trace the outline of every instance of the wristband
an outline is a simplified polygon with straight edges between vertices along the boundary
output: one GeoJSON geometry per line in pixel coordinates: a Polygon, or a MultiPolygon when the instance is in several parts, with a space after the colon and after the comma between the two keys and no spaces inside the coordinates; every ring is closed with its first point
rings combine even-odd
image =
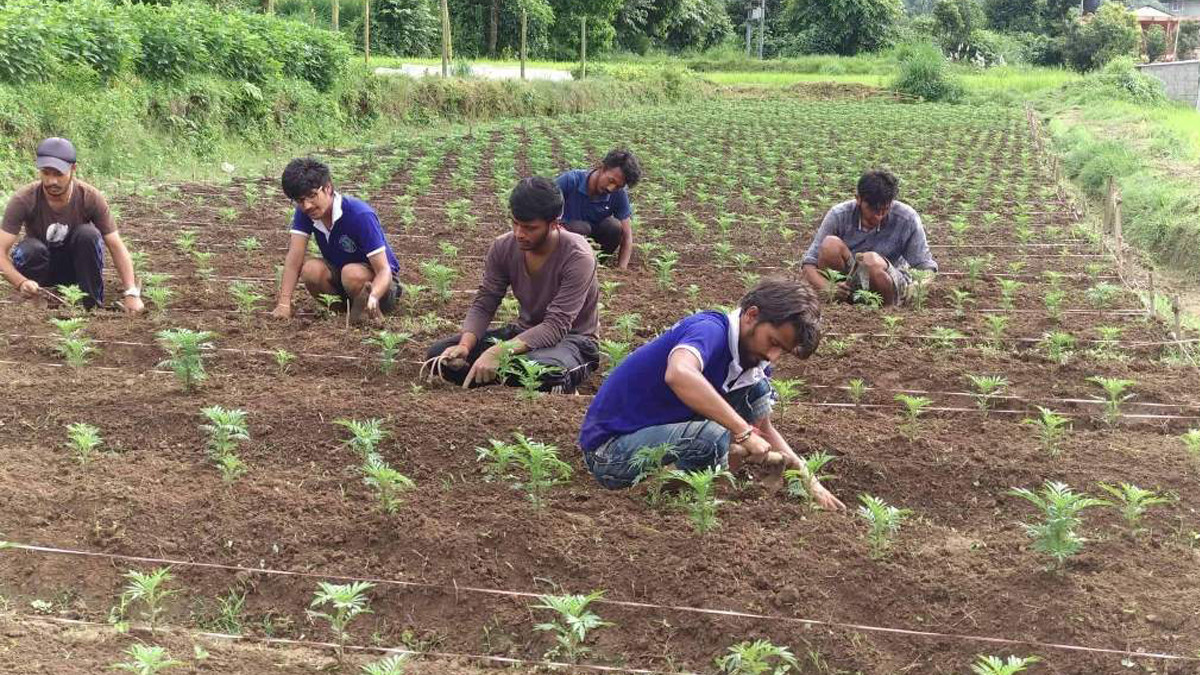
{"type": "Polygon", "coordinates": [[[754,427],[748,427],[747,430],[737,435],[733,438],[733,442],[739,444],[743,443],[747,440],[753,435],[754,431],[754,427]]]}

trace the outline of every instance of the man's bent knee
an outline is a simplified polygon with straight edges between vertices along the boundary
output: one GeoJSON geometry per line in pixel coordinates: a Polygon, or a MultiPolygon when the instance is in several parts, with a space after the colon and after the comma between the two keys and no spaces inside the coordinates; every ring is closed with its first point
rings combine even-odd
{"type": "Polygon", "coordinates": [[[351,263],[342,267],[340,277],[341,285],[348,293],[353,294],[372,281],[374,276],[373,270],[365,265],[357,263],[351,263]]]}

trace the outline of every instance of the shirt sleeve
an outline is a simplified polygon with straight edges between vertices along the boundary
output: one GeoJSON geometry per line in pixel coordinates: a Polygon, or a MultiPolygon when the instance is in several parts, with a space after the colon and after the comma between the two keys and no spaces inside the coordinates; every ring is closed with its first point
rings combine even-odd
{"type": "Polygon", "coordinates": [[[355,229],[353,237],[360,250],[369,258],[386,250],[386,244],[381,224],[376,214],[369,211],[363,214],[362,219],[355,229]]]}
{"type": "Polygon", "coordinates": [[[462,326],[462,333],[473,333],[477,339],[482,339],[496,311],[507,292],[510,282],[508,271],[508,260],[500,238],[492,242],[486,257],[483,277],[462,326]]]}
{"type": "Polygon", "coordinates": [[[818,263],[820,246],[824,239],[830,235],[836,234],[836,227],[837,219],[834,213],[835,209],[831,209],[824,218],[802,260],[802,265],[815,265],[818,263]]]}
{"type": "Polygon", "coordinates": [[[86,214],[87,217],[103,236],[116,232],[116,225],[109,206],[106,199],[102,193],[97,190],[90,191],[90,197],[86,214]]]}
{"type": "Polygon", "coordinates": [[[618,220],[624,221],[632,216],[632,211],[631,202],[629,197],[628,190],[623,188],[612,196],[612,202],[613,216],[618,220]]]}
{"type": "Polygon", "coordinates": [[[311,221],[303,214],[301,210],[297,208],[294,212],[290,232],[296,234],[308,237],[313,233],[313,229],[311,221]]]}
{"type": "Polygon", "coordinates": [[[705,368],[707,364],[723,350],[728,349],[728,333],[724,327],[710,320],[692,321],[688,326],[683,328],[676,345],[670,351],[681,349],[687,350],[697,356],[701,362],[701,371],[705,368]]]}
{"type": "Polygon", "coordinates": [[[592,287],[596,282],[596,261],[595,256],[580,250],[563,263],[559,271],[560,278],[558,291],[547,306],[542,321],[519,334],[517,338],[533,349],[545,348],[557,345],[569,332],[576,318],[583,309],[592,287]]]}
{"type": "Polygon", "coordinates": [[[29,215],[29,210],[27,202],[22,197],[20,193],[11,198],[6,207],[3,215],[3,219],[0,223],[0,229],[10,234],[19,235],[22,227],[28,219],[29,215]]]}
{"type": "Polygon", "coordinates": [[[914,214],[912,229],[905,248],[903,256],[906,262],[912,267],[937,272],[938,266],[931,253],[923,225],[919,215],[914,214]]]}

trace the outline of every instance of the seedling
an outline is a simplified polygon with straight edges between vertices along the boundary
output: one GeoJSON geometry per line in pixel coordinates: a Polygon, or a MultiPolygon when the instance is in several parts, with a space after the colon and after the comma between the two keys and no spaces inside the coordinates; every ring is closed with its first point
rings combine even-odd
{"type": "Polygon", "coordinates": [[[932,348],[948,351],[953,351],[957,346],[959,341],[964,340],[966,336],[956,329],[938,326],[931,329],[929,338],[932,348]]]}
{"type": "Polygon", "coordinates": [[[792,669],[799,669],[797,659],[787,647],[780,647],[766,640],[757,640],[753,642],[744,642],[731,646],[728,654],[715,660],[721,673],[727,675],[784,675],[792,669]]]}
{"type": "Polygon", "coordinates": [[[1048,555],[1053,559],[1055,567],[1061,569],[1067,560],[1081,549],[1086,540],[1076,531],[1081,522],[1080,513],[1087,508],[1108,505],[1106,501],[1089,497],[1084,494],[1077,493],[1064,483],[1046,480],[1040,494],[1025,488],[1013,488],[1007,493],[1025,499],[1040,509],[1045,517],[1042,523],[1024,525],[1030,537],[1034,539],[1034,549],[1048,555]]]}
{"type": "Polygon", "coordinates": [[[824,294],[826,301],[831,303],[835,301],[838,290],[838,285],[848,277],[842,272],[832,268],[819,269],[820,274],[824,277],[826,284],[824,289],[824,294]]]}
{"type": "Polygon", "coordinates": [[[142,291],[143,296],[150,300],[151,304],[160,311],[165,311],[168,307],[174,295],[174,291],[170,288],[166,286],[149,286],[142,291]]]}
{"type": "Polygon", "coordinates": [[[1057,457],[1061,451],[1060,443],[1071,428],[1069,419],[1041,406],[1037,406],[1040,415],[1035,418],[1025,418],[1021,423],[1034,427],[1042,448],[1053,457],[1057,457]]]}
{"type": "Polygon", "coordinates": [[[71,285],[59,285],[55,287],[57,293],[62,299],[67,308],[71,313],[75,313],[82,309],[82,302],[89,295],[78,286],[73,284],[71,285]]]}
{"type": "Polygon", "coordinates": [[[543,395],[541,388],[546,385],[548,378],[562,372],[562,368],[546,364],[524,357],[519,356],[515,358],[516,366],[515,376],[522,388],[521,397],[533,401],[543,395]]]}
{"type": "Polygon", "coordinates": [[[899,428],[901,432],[910,442],[916,439],[918,431],[918,419],[933,402],[924,396],[915,396],[904,394],[898,394],[893,398],[903,405],[902,414],[903,421],[899,428]]]}
{"type": "Polygon", "coordinates": [[[1134,536],[1139,534],[1145,530],[1141,525],[1142,518],[1149,507],[1172,502],[1169,497],[1160,495],[1132,484],[1123,482],[1116,486],[1105,483],[1097,484],[1100,488],[1114,497],[1122,515],[1134,536]]]}
{"type": "Polygon", "coordinates": [[[1001,350],[1003,346],[1004,335],[1009,321],[1009,317],[999,314],[990,314],[985,316],[985,321],[987,328],[990,347],[996,350],[1001,350]]]}
{"type": "Polygon", "coordinates": [[[884,297],[879,293],[865,289],[856,290],[853,296],[853,302],[863,307],[872,310],[881,308],[884,304],[884,297]]]}
{"type": "Polygon", "coordinates": [[[718,477],[733,481],[733,476],[724,467],[709,467],[705,469],[691,472],[675,469],[668,474],[669,480],[677,481],[689,489],[680,492],[676,499],[676,505],[687,512],[697,533],[703,534],[718,526],[716,514],[719,505],[724,502],[715,498],[715,484],[718,477]]]}
{"type": "Polygon", "coordinates": [[[697,306],[701,289],[697,284],[690,284],[684,288],[684,292],[688,299],[690,305],[694,307],[697,306]]]}
{"type": "Polygon", "coordinates": [[[923,311],[928,295],[929,289],[935,273],[931,270],[923,269],[910,269],[909,274],[912,281],[911,292],[912,304],[917,311],[923,311]]]}
{"type": "Polygon", "coordinates": [[[997,279],[1001,292],[1001,306],[1005,309],[1013,309],[1016,295],[1025,284],[1017,279],[997,279]]]}
{"type": "Polygon", "coordinates": [[[1002,395],[1009,383],[1007,379],[1001,376],[981,376],[969,374],[966,377],[975,391],[974,396],[978,406],[985,418],[996,398],[1002,395]]]}
{"type": "Polygon", "coordinates": [[[405,675],[406,670],[411,659],[410,654],[400,654],[398,655],[392,655],[379,661],[361,666],[361,675],[405,675]]]}
{"type": "Polygon", "coordinates": [[[1062,303],[1065,297],[1065,292],[1061,290],[1047,290],[1043,296],[1043,301],[1049,318],[1056,323],[1062,320],[1062,303]]]}
{"type": "Polygon", "coordinates": [[[236,450],[239,443],[250,439],[246,421],[246,412],[238,409],[225,409],[219,406],[212,406],[200,410],[209,423],[201,427],[209,434],[208,447],[210,457],[221,471],[225,482],[232,482],[245,473],[246,467],[237,455],[236,450]]]}
{"type": "Polygon", "coordinates": [[[1190,454],[1195,457],[1200,458],[1200,428],[1189,429],[1189,430],[1180,436],[1181,441],[1184,443],[1185,447],[1190,454]]]}
{"type": "Polygon", "coordinates": [[[1038,656],[1018,657],[1011,654],[1006,661],[994,656],[980,656],[979,661],[972,665],[972,672],[976,675],[1015,675],[1026,670],[1031,665],[1041,660],[1038,656]]]}
{"type": "Polygon", "coordinates": [[[252,315],[258,308],[258,304],[264,300],[264,296],[254,290],[253,284],[242,281],[235,281],[229,285],[229,292],[235,303],[239,312],[245,317],[252,315]]]}
{"type": "MultiPolygon", "coordinates": [[[[520,443],[506,443],[494,439],[489,441],[492,447],[477,447],[477,462],[486,462],[484,469],[486,480],[490,480],[507,477],[507,473],[510,466],[515,463],[515,458],[522,450],[520,443]]],[[[525,438],[520,434],[515,434],[519,441],[525,438]]]]}
{"type": "Polygon", "coordinates": [[[645,446],[637,449],[630,461],[632,467],[639,471],[633,482],[634,485],[647,481],[651,483],[648,493],[647,500],[651,506],[656,506],[662,501],[663,489],[669,479],[670,471],[665,468],[674,450],[674,445],[670,443],[664,443],[652,446],[645,446]]]}
{"type": "Polygon", "coordinates": [[[317,300],[321,303],[324,312],[326,316],[332,316],[335,312],[335,306],[343,302],[343,299],[340,295],[323,293],[317,296],[317,300]]]}
{"type": "Polygon", "coordinates": [[[260,240],[256,237],[252,236],[248,236],[238,241],[238,246],[243,252],[250,253],[260,250],[262,247],[260,240]]]}
{"type": "Polygon", "coordinates": [[[437,299],[444,304],[450,300],[452,293],[451,285],[458,275],[457,270],[435,261],[425,261],[420,264],[420,269],[425,280],[437,299]]]}
{"type": "Polygon", "coordinates": [[[1073,353],[1076,343],[1076,338],[1069,333],[1062,331],[1053,331],[1045,334],[1039,344],[1049,360],[1060,365],[1065,365],[1073,353]]]}
{"type": "Polygon", "coordinates": [[[69,442],[68,447],[74,459],[82,465],[86,465],[92,458],[96,451],[103,443],[97,427],[82,422],[69,424],[67,428],[69,442]]]}
{"type": "Polygon", "coordinates": [[[518,483],[515,487],[524,489],[529,499],[535,508],[542,508],[545,495],[553,486],[566,482],[572,474],[571,466],[559,458],[555,446],[518,437],[521,450],[514,459],[517,464],[525,471],[527,478],[524,483],[518,483]]]}
{"type": "Polygon", "coordinates": [[[806,384],[805,380],[798,378],[787,379],[781,378],[771,379],[772,387],[780,404],[786,405],[791,403],[798,399],[804,392],[806,384]]]}
{"type": "Polygon", "coordinates": [[[1043,279],[1048,285],[1051,290],[1056,290],[1060,289],[1063,281],[1066,277],[1066,275],[1060,272],[1053,270],[1044,270],[1041,275],[1043,279]]]}
{"type": "Polygon", "coordinates": [[[208,331],[197,331],[183,328],[161,330],[157,334],[158,340],[170,357],[159,363],[159,367],[168,366],[174,373],[185,391],[191,391],[198,384],[208,378],[204,367],[201,351],[212,347],[211,340],[215,335],[208,331]]]}
{"type": "Polygon", "coordinates": [[[743,252],[732,254],[732,260],[734,264],[739,270],[744,271],[754,262],[753,256],[743,252]]]}
{"type": "Polygon", "coordinates": [[[273,358],[278,368],[279,375],[285,375],[288,371],[292,362],[296,359],[296,355],[283,348],[278,348],[273,353],[273,358]]]}
{"type": "Polygon", "coordinates": [[[457,258],[460,249],[455,245],[447,241],[438,241],[438,247],[440,252],[444,257],[452,259],[457,258]]]}
{"type": "Polygon", "coordinates": [[[857,511],[858,515],[866,521],[869,527],[867,536],[870,549],[870,558],[879,559],[886,556],[901,525],[913,513],[908,509],[902,509],[889,505],[881,499],[868,494],[864,494],[859,496],[862,503],[857,511]]]}
{"type": "Polygon", "coordinates": [[[605,373],[606,375],[610,373],[623,362],[630,352],[629,343],[606,340],[599,341],[599,348],[609,365],[605,373]]]}
{"type": "Polygon", "coordinates": [[[367,344],[377,346],[380,350],[380,370],[385,375],[390,375],[397,365],[400,349],[412,339],[412,334],[407,332],[395,333],[385,330],[380,330],[376,335],[363,341],[367,344]]]}
{"type": "Polygon", "coordinates": [[[55,349],[61,354],[68,365],[74,368],[81,368],[87,365],[91,355],[96,351],[93,340],[80,334],[76,334],[69,337],[61,338],[55,349]]]}
{"type": "Polygon", "coordinates": [[[623,342],[632,344],[634,340],[636,332],[640,329],[641,315],[637,313],[629,313],[618,316],[613,322],[614,331],[617,332],[623,342]]]}
{"type": "Polygon", "coordinates": [[[761,278],[761,275],[749,271],[745,271],[738,274],[739,277],[742,281],[744,289],[748,292],[757,286],[761,278]]]}
{"type": "Polygon", "coordinates": [[[368,582],[355,582],[348,584],[333,584],[319,581],[318,588],[306,614],[311,618],[320,618],[328,622],[337,642],[336,650],[339,662],[343,657],[344,646],[348,638],[348,626],[358,615],[371,613],[366,592],[375,585],[368,582]],[[310,608],[330,606],[331,612],[316,611],[310,608]]]}
{"type": "Polygon", "coordinates": [[[898,337],[900,324],[902,323],[903,317],[899,315],[886,315],[882,317],[885,330],[885,337],[884,346],[892,346],[896,341],[898,337]]]}
{"type": "Polygon", "coordinates": [[[364,461],[372,454],[376,452],[378,445],[390,434],[383,428],[384,420],[377,418],[371,418],[364,421],[343,418],[335,420],[334,424],[341,426],[350,431],[352,437],[344,443],[357,452],[364,461]]]}
{"type": "Polygon", "coordinates": [[[371,452],[367,457],[361,469],[364,475],[363,483],[374,490],[381,508],[388,514],[393,514],[397,512],[400,502],[399,495],[404,492],[415,487],[415,482],[392,467],[379,455],[371,452]]]}
{"type": "Polygon", "coordinates": [[[203,279],[211,279],[214,274],[214,270],[211,266],[211,262],[215,252],[209,251],[193,251],[192,256],[197,268],[195,273],[203,279]]]}
{"type": "Polygon", "coordinates": [[[119,613],[123,616],[129,607],[139,602],[143,610],[142,616],[148,623],[153,634],[157,620],[161,613],[165,611],[164,602],[178,591],[166,589],[166,584],[174,579],[169,567],[159,567],[148,573],[142,573],[132,569],[123,575],[128,581],[119,599],[119,613]]]}
{"type": "Polygon", "coordinates": [[[622,284],[621,282],[607,280],[599,282],[599,286],[603,300],[611,300],[616,291],[622,284]]]}
{"type": "Polygon", "coordinates": [[[603,620],[588,609],[589,605],[603,596],[603,591],[595,591],[587,595],[543,595],[538,597],[540,604],[533,605],[532,609],[541,609],[553,611],[557,615],[555,621],[534,625],[535,630],[551,632],[555,638],[556,646],[544,654],[547,659],[560,655],[573,663],[590,651],[585,642],[592,631],[602,627],[614,625],[603,620]]]}
{"type": "Polygon", "coordinates": [[[719,263],[729,260],[732,256],[732,246],[729,242],[719,241],[712,244],[713,255],[719,263]]]}
{"type": "Polygon", "coordinates": [[[660,288],[665,291],[673,289],[674,283],[674,271],[679,259],[678,253],[674,251],[670,251],[662,253],[658,256],[651,259],[650,264],[654,268],[657,282],[660,288]]]}
{"type": "Polygon", "coordinates": [[[866,392],[869,388],[863,379],[859,378],[855,378],[848,381],[848,392],[852,401],[856,406],[860,404],[866,392]]]}
{"type": "Polygon", "coordinates": [[[1121,360],[1126,357],[1118,352],[1118,341],[1124,328],[1111,326],[1098,326],[1096,328],[1099,338],[1094,348],[1091,350],[1093,355],[1098,358],[1107,359],[1121,360]]]}
{"type": "Polygon", "coordinates": [[[991,263],[992,258],[990,255],[982,257],[971,257],[964,259],[963,263],[965,268],[968,279],[973,282],[977,281],[981,278],[984,271],[991,263]]]}
{"type": "Polygon", "coordinates": [[[172,659],[163,647],[140,644],[134,644],[124,653],[131,659],[125,662],[114,664],[111,669],[129,671],[139,675],[154,675],[169,668],[187,665],[184,662],[172,659]]]}
{"type": "Polygon", "coordinates": [[[80,317],[74,317],[67,319],[50,318],[50,322],[64,339],[74,337],[80,335],[87,322],[86,318],[80,317]]]}
{"type": "Polygon", "coordinates": [[[1105,406],[1104,421],[1111,426],[1119,420],[1121,414],[1120,407],[1123,402],[1133,398],[1134,394],[1125,394],[1125,391],[1137,383],[1132,380],[1093,376],[1086,379],[1104,389],[1107,398],[1103,399],[1105,406]]]}
{"type": "Polygon", "coordinates": [[[1121,287],[1107,282],[1100,282],[1087,289],[1084,294],[1089,303],[1098,308],[1110,307],[1121,290],[1121,287]]]}
{"type": "Polygon", "coordinates": [[[824,467],[837,458],[823,451],[818,451],[803,458],[805,469],[789,469],[784,471],[783,475],[787,483],[787,490],[789,495],[800,499],[807,505],[811,506],[813,502],[813,496],[809,488],[811,482],[814,478],[819,481],[828,480],[828,476],[820,474],[824,467]]]}
{"type": "Polygon", "coordinates": [[[956,318],[965,318],[966,304],[973,304],[974,302],[969,292],[958,289],[951,289],[950,294],[951,303],[954,308],[956,318]]]}

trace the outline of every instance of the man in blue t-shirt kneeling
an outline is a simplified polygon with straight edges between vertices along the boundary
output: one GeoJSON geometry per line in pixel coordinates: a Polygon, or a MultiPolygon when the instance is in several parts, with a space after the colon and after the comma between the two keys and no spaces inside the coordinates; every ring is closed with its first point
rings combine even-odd
{"type": "Polygon", "coordinates": [[[567,171],[557,177],[556,182],[564,197],[563,227],[567,230],[591,239],[596,244],[603,259],[614,259],[618,269],[627,269],[633,249],[632,224],[632,208],[628,191],[641,180],[641,168],[636,156],[628,150],[614,149],[608,153],[596,168],[567,171]]]}
{"type": "MultiPolygon", "coordinates": [[[[804,359],[816,350],[820,339],[820,304],[814,292],[806,283],[768,278],[743,297],[738,308],[728,314],[713,311],[701,312],[683,319],[654,340],[637,349],[607,377],[587,411],[580,434],[585,463],[600,484],[611,489],[630,487],[640,475],[634,459],[638,449],[666,444],[673,446],[664,461],[686,472],[724,465],[735,471],[742,463],[773,465],[804,471],[805,466],[770,421],[773,393],[769,380],[772,363],[789,351],[804,359]]],[[[832,510],[845,507],[811,475],[808,486],[818,506],[832,510]]]]}
{"type": "Polygon", "coordinates": [[[379,219],[371,207],[363,201],[338,193],[334,189],[328,167],[314,158],[293,159],[286,167],[281,180],[283,191],[296,207],[292,221],[290,242],[286,256],[277,305],[271,314],[284,319],[292,317],[292,297],[297,281],[302,281],[310,294],[319,300],[321,295],[336,296],[349,303],[349,320],[357,324],[365,314],[377,319],[394,308],[400,293],[397,259],[386,240],[379,219]],[[322,257],[305,259],[309,237],[314,235],[322,257]]]}

